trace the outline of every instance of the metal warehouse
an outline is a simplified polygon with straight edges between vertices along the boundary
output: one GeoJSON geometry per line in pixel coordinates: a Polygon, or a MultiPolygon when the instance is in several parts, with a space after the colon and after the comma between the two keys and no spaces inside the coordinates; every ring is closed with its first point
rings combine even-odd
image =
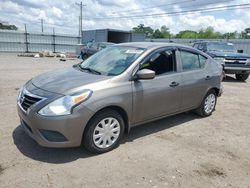
{"type": "Polygon", "coordinates": [[[96,30],[89,30],[83,31],[83,43],[86,43],[93,40],[96,42],[111,42],[115,43],[132,42],[136,42],[145,41],[145,34],[141,33],[134,33],[130,31],[126,31],[111,29],[100,29],[96,30]]]}

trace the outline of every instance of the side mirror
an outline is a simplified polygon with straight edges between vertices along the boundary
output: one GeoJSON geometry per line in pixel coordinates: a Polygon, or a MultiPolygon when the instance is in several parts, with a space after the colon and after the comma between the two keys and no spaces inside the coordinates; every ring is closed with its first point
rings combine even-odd
{"type": "Polygon", "coordinates": [[[135,76],[136,80],[140,80],[141,78],[141,80],[152,79],[155,77],[155,71],[154,71],[147,69],[141,69],[143,70],[139,70],[136,74],[135,76]]]}
{"type": "Polygon", "coordinates": [[[238,53],[243,53],[243,52],[242,48],[241,50],[237,50],[238,53]]]}

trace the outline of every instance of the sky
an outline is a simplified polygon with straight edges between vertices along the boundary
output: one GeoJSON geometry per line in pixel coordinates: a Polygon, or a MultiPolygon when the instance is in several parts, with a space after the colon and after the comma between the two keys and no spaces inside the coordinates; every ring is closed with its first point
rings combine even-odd
{"type": "MultiPolygon", "coordinates": [[[[171,33],[175,34],[182,30],[193,30],[197,31],[208,26],[212,26],[215,30],[223,33],[228,32],[241,31],[250,26],[250,6],[245,6],[243,10],[239,8],[232,10],[226,8],[222,11],[208,12],[201,11],[192,13],[186,13],[175,15],[170,13],[189,10],[200,9],[208,9],[214,7],[228,6],[240,4],[250,4],[250,0],[167,0],[107,0],[83,0],[83,30],[111,28],[114,29],[128,30],[140,24],[154,28],[159,28],[163,25],[170,29],[171,33]]],[[[28,32],[41,32],[41,19],[44,19],[44,33],[52,33],[54,27],[56,33],[74,35],[78,35],[79,31],[79,22],[80,8],[75,2],[79,3],[79,0],[12,0],[0,0],[0,21],[16,25],[20,30],[24,30],[24,24],[26,24],[28,32]]]]}

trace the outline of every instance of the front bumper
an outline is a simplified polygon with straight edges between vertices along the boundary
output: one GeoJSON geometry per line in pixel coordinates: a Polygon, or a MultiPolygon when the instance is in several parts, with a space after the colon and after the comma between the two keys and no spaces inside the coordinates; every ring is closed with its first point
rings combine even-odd
{"type": "Polygon", "coordinates": [[[58,116],[50,117],[42,116],[37,113],[38,109],[34,108],[33,110],[32,108],[26,112],[18,105],[18,114],[20,118],[22,126],[27,134],[32,138],[40,145],[46,147],[53,147],[57,148],[70,147],[76,147],[81,145],[82,137],[84,129],[86,125],[89,120],[94,114],[94,112],[90,110],[82,104],[74,109],[72,114],[63,116],[58,116]]]}
{"type": "Polygon", "coordinates": [[[230,65],[225,65],[224,68],[225,73],[232,74],[242,74],[246,73],[244,74],[250,73],[250,65],[232,65],[228,66],[230,65]]]}

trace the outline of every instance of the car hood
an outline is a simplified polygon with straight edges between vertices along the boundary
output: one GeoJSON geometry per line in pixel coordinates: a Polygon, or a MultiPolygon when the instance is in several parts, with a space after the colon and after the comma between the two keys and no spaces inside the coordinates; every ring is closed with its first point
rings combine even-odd
{"type": "Polygon", "coordinates": [[[68,94],[71,91],[76,90],[76,89],[89,84],[103,81],[111,79],[109,78],[111,77],[101,75],[97,75],[90,73],[81,71],[72,67],[61,69],[55,71],[51,71],[40,75],[33,78],[32,80],[32,84],[37,87],[54,93],[64,94],[68,94]]]}
{"type": "Polygon", "coordinates": [[[230,52],[220,52],[214,51],[212,52],[208,52],[209,55],[213,57],[222,57],[226,58],[224,57],[235,58],[246,58],[250,59],[250,56],[247,54],[242,53],[230,52]]]}

